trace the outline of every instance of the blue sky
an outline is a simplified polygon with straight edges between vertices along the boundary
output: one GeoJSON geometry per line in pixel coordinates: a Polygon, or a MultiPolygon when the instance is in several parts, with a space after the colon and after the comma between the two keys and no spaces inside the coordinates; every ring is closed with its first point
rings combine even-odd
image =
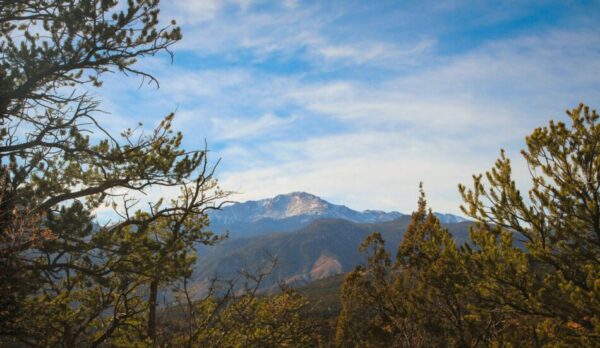
{"type": "Polygon", "coordinates": [[[113,74],[97,92],[111,115],[104,120],[114,132],[142,121],[149,128],[170,111],[176,111],[176,127],[184,132],[186,148],[201,148],[207,140],[213,161],[222,158],[218,173],[222,188],[239,192],[233,199],[241,200],[262,198],[293,191],[307,191],[352,208],[412,211],[416,205],[418,183],[423,180],[430,204],[434,210],[457,213],[461,202],[456,185],[470,182],[471,175],[489,169],[503,147],[516,164],[515,175],[524,183],[528,175],[517,152],[524,146],[524,138],[534,127],[546,124],[550,119],[565,120],[564,110],[584,101],[595,108],[600,107],[600,1],[505,1],[494,4],[488,1],[357,1],[163,0],[162,19],[175,18],[183,31],[183,40],[173,48],[175,58],[173,64],[165,55],[143,59],[137,64],[159,78],[160,87],[141,85],[139,79],[113,74]]]}

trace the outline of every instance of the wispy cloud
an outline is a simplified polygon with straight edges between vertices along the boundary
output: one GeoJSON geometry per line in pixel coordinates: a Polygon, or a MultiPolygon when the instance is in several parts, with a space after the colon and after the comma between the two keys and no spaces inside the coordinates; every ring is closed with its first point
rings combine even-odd
{"type": "MultiPolygon", "coordinates": [[[[236,199],[258,198],[302,189],[357,208],[395,209],[407,212],[413,210],[418,182],[423,181],[434,209],[458,213],[457,184],[490,167],[502,146],[514,158],[531,128],[563,116],[563,110],[582,101],[593,103],[600,99],[600,35],[584,9],[579,6],[520,4],[509,8],[459,1],[445,2],[444,6],[429,6],[420,2],[363,4],[344,2],[327,5],[322,2],[286,1],[178,1],[168,4],[167,13],[181,19],[185,39],[177,45],[175,65],[158,57],[140,62],[161,80],[161,89],[137,88],[139,81],[107,81],[103,95],[116,117],[115,127],[141,118],[151,123],[168,112],[177,110],[176,127],[184,131],[187,147],[202,147],[206,138],[215,156],[223,159],[219,174],[224,188],[243,192],[236,199]]],[[[517,162],[516,175],[525,179],[527,170],[517,162]]]]}
{"type": "Polygon", "coordinates": [[[266,6],[269,10],[261,9],[262,2],[255,6],[258,10],[252,11],[253,2],[247,1],[227,1],[221,2],[209,1],[178,0],[167,12],[177,18],[183,18],[184,23],[190,23],[189,17],[199,19],[188,27],[186,39],[176,46],[176,50],[193,52],[201,56],[212,55],[219,55],[226,60],[235,61],[241,58],[248,59],[248,54],[239,54],[244,51],[250,51],[253,63],[275,58],[279,59],[302,58],[311,64],[329,64],[333,61],[337,64],[386,64],[391,67],[395,65],[410,63],[435,44],[435,39],[428,37],[417,37],[401,45],[384,40],[342,38],[331,31],[344,13],[340,10],[325,8],[317,2],[307,5],[294,1],[283,1],[280,6],[274,5],[266,6]]]}
{"type": "Polygon", "coordinates": [[[293,116],[285,117],[281,117],[271,114],[266,114],[256,119],[240,118],[229,119],[223,118],[211,118],[212,127],[212,131],[215,135],[214,139],[218,141],[234,140],[238,139],[251,140],[256,139],[256,137],[267,137],[274,132],[282,132],[286,131],[287,126],[294,122],[297,118],[293,116]]]}
{"type": "Polygon", "coordinates": [[[333,44],[329,45],[325,44],[315,47],[315,50],[326,59],[335,60],[348,60],[355,64],[362,64],[375,61],[378,64],[394,65],[411,63],[416,64],[416,58],[420,57],[423,53],[435,46],[435,40],[431,39],[424,39],[408,47],[400,47],[387,43],[366,43],[338,45],[333,44]]]}

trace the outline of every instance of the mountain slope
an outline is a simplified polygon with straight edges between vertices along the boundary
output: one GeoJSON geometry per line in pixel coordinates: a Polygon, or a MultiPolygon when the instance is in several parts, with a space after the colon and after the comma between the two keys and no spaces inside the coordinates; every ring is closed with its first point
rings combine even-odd
{"type": "MultiPolygon", "coordinates": [[[[246,238],[239,238],[226,241],[212,247],[203,249],[199,258],[195,278],[198,288],[202,290],[202,284],[216,275],[219,279],[229,279],[236,278],[241,270],[246,270],[251,273],[258,273],[262,265],[266,265],[271,257],[277,258],[278,263],[271,275],[265,279],[264,285],[268,287],[281,282],[293,285],[305,284],[315,280],[350,271],[357,265],[364,261],[364,256],[358,253],[358,247],[367,235],[375,231],[381,233],[391,254],[395,256],[395,252],[411,219],[410,216],[403,216],[396,220],[370,224],[358,223],[340,219],[322,219],[314,221],[307,226],[296,231],[287,233],[276,233],[246,238]]],[[[457,241],[462,242],[466,240],[469,222],[446,225],[457,241]]]]}

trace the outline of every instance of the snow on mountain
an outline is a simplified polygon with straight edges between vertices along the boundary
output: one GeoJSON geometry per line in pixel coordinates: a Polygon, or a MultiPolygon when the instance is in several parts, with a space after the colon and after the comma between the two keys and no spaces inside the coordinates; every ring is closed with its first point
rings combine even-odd
{"type": "Polygon", "coordinates": [[[434,215],[440,220],[440,222],[448,224],[451,223],[457,223],[469,221],[469,220],[457,215],[440,213],[435,211],[434,215]]]}
{"type": "Polygon", "coordinates": [[[368,210],[363,212],[353,210],[345,206],[332,204],[324,200],[317,196],[303,192],[291,192],[293,193],[279,195],[273,198],[234,204],[212,214],[211,218],[212,223],[225,223],[254,222],[264,219],[280,220],[297,217],[304,217],[308,220],[313,220],[316,218],[340,218],[355,222],[370,222],[387,221],[395,219],[403,215],[397,212],[388,212],[368,210]]]}
{"type": "MultiPolygon", "coordinates": [[[[394,220],[406,215],[395,211],[389,212],[374,210],[357,211],[342,205],[333,204],[324,200],[317,196],[304,192],[294,192],[278,195],[272,198],[233,204],[210,214],[211,228],[214,232],[221,233],[229,231],[232,237],[255,235],[274,232],[284,232],[298,229],[317,219],[324,218],[342,219],[358,223],[374,223],[394,220]]],[[[465,221],[460,217],[448,214],[436,214],[444,224],[465,221]]]]}

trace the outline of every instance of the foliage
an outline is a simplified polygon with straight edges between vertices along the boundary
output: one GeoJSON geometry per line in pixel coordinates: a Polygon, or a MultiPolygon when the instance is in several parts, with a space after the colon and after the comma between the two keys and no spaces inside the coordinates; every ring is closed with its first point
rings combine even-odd
{"type": "Polygon", "coordinates": [[[597,113],[583,105],[568,112],[571,119],[571,127],[562,122],[550,122],[549,126],[538,128],[526,138],[527,148],[522,153],[529,167],[533,185],[524,198],[513,179],[510,160],[502,152],[493,169],[484,175],[474,175],[473,188],[459,187],[465,203],[462,210],[475,220],[468,243],[458,247],[431,213],[426,213],[424,196],[419,201],[419,209],[412,215],[412,222],[398,250],[396,262],[392,262],[380,234],[374,233],[363,242],[361,250],[368,253],[367,265],[358,267],[346,277],[341,292],[342,312],[338,321],[337,342],[340,346],[483,346],[509,347],[532,346],[539,347],[600,346],[600,165],[600,127],[597,113]]]}
{"type": "Polygon", "coordinates": [[[413,347],[448,346],[478,346],[485,339],[480,332],[481,320],[469,317],[466,302],[469,296],[465,275],[466,270],[460,256],[459,250],[448,231],[441,227],[439,221],[431,211],[427,212],[424,195],[421,191],[418,210],[412,215],[412,220],[398,249],[395,263],[391,258],[379,233],[372,234],[361,244],[361,251],[368,253],[366,265],[358,267],[346,277],[341,291],[342,311],[338,322],[337,343],[341,346],[390,346],[413,347]]]}
{"type": "Polygon", "coordinates": [[[498,311],[515,320],[516,340],[538,346],[600,346],[600,157],[598,153],[600,146],[600,127],[597,113],[581,105],[568,112],[571,122],[570,128],[565,123],[551,121],[548,126],[535,129],[526,139],[527,149],[522,152],[531,173],[531,188],[524,197],[513,179],[510,160],[502,152],[493,169],[486,173],[487,188],[481,175],[474,177],[473,188],[459,187],[465,203],[463,211],[480,222],[472,232],[472,242],[478,248],[465,253],[471,266],[471,278],[478,297],[487,304],[480,311],[498,311]]]}
{"type": "MultiPolygon", "coordinates": [[[[102,127],[100,102],[88,95],[85,88],[99,88],[106,72],[123,72],[159,84],[151,75],[136,68],[137,59],[165,52],[182,36],[175,22],[160,28],[158,0],[15,0],[0,2],[0,344],[10,346],[151,346],[288,347],[316,345],[312,323],[302,321],[306,299],[289,289],[270,297],[257,294],[258,286],[269,273],[245,274],[243,290],[228,282],[224,294],[210,291],[198,301],[188,290],[197,244],[213,244],[220,240],[208,229],[207,209],[217,209],[228,194],[219,188],[205,149],[189,151],[182,148],[182,134],[172,131],[173,114],[167,115],[151,133],[129,128],[116,137],[102,127]],[[159,295],[181,286],[172,296],[180,301],[181,311],[173,322],[159,321],[159,295]],[[179,196],[170,200],[161,199],[144,208],[135,197],[157,187],[179,190],[179,196]],[[120,219],[103,227],[94,222],[94,211],[110,206],[120,219]]],[[[524,196],[513,179],[511,161],[502,153],[491,171],[474,177],[472,188],[460,185],[464,212],[477,221],[466,244],[459,246],[426,206],[424,193],[393,261],[380,234],[371,234],[359,248],[368,255],[366,265],[355,268],[345,279],[339,296],[342,308],[336,331],[337,345],[375,347],[600,346],[600,129],[598,114],[582,104],[568,113],[572,123],[552,122],[526,137],[527,147],[522,153],[531,173],[531,187],[524,196]]]]}
{"type": "Polygon", "coordinates": [[[187,331],[168,330],[158,319],[159,296],[169,296],[170,290],[188,282],[192,274],[198,244],[212,245],[221,239],[208,229],[207,209],[218,209],[228,193],[218,187],[213,167],[208,167],[207,149],[188,151],[182,148],[182,134],[173,132],[171,125],[174,115],[170,114],[150,133],[130,128],[116,138],[102,127],[100,102],[88,96],[83,86],[102,87],[102,74],[114,71],[140,76],[158,84],[154,77],[134,67],[138,58],[164,52],[182,36],[175,23],[159,28],[159,0],[17,0],[0,4],[0,238],[0,344],[14,346],[205,346],[306,346],[309,338],[298,314],[305,301],[294,292],[286,291],[273,297],[258,297],[255,289],[238,294],[231,288],[225,297],[208,296],[197,302],[184,290],[187,306],[187,331]],[[157,187],[178,189],[181,193],[173,200],[160,199],[144,209],[135,197],[157,187]],[[110,206],[120,219],[103,227],[94,222],[94,210],[110,206]]]}
{"type": "Polygon", "coordinates": [[[114,71],[137,75],[155,82],[153,77],[134,67],[138,58],[165,51],[182,36],[174,23],[162,28],[158,27],[158,0],[117,1],[113,0],[17,0],[0,3],[0,239],[0,298],[0,343],[52,346],[81,346],[146,344],[155,340],[152,292],[190,271],[195,243],[210,244],[217,241],[207,229],[206,209],[217,208],[216,202],[227,194],[218,188],[204,150],[187,151],[181,147],[182,135],[171,130],[173,115],[169,115],[150,133],[128,129],[117,138],[102,128],[100,103],[81,90],[86,85],[100,87],[103,73],[114,71]],[[135,195],[157,187],[181,189],[180,196],[168,202],[153,202],[149,209],[142,209],[135,195]],[[93,223],[93,212],[104,206],[112,207],[121,219],[104,227],[93,223]]]}
{"type": "Polygon", "coordinates": [[[337,320],[341,311],[341,305],[339,295],[341,286],[344,279],[344,274],[337,275],[317,280],[296,289],[305,299],[307,304],[300,312],[302,320],[310,323],[314,326],[313,335],[316,336],[317,343],[319,347],[328,347],[333,346],[335,339],[336,326],[337,320]]]}
{"type": "Polygon", "coordinates": [[[201,299],[193,301],[185,281],[179,294],[181,306],[169,308],[160,327],[161,344],[165,346],[208,347],[305,347],[314,345],[317,338],[313,333],[313,323],[301,317],[301,313],[307,305],[306,299],[294,290],[284,287],[274,294],[258,294],[265,277],[272,273],[274,263],[257,273],[242,272],[242,277],[225,281],[213,280],[207,292],[201,299]],[[240,290],[239,282],[243,283],[240,290]]]}

